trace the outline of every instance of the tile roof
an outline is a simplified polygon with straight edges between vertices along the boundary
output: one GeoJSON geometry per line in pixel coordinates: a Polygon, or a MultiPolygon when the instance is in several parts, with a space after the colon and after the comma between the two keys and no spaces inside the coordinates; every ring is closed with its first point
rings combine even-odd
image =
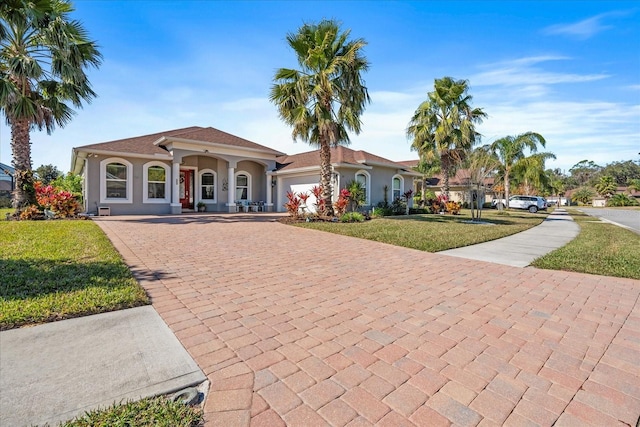
{"type": "MultiPolygon", "coordinates": [[[[353,150],[343,146],[339,146],[331,148],[331,164],[348,164],[359,165],[372,163],[377,164],[387,165],[392,168],[407,169],[411,169],[402,164],[367,152],[362,150],[353,150]]],[[[316,166],[320,166],[320,150],[313,151],[292,155],[287,155],[281,156],[276,159],[278,164],[278,171],[287,171],[316,166]]]]}
{"type": "MultiPolygon", "coordinates": [[[[457,169],[455,176],[449,178],[449,186],[463,186],[467,185],[470,176],[468,169],[457,169]]],[[[433,177],[427,179],[427,185],[432,186],[438,186],[442,185],[443,176],[444,175],[440,174],[433,177]]],[[[494,177],[488,177],[484,179],[484,185],[490,186],[494,184],[494,177]]]]}
{"type": "Polygon", "coordinates": [[[77,147],[82,151],[100,150],[105,151],[148,155],[161,154],[168,155],[167,150],[160,146],[153,144],[163,137],[170,139],[177,138],[202,142],[206,142],[237,147],[253,149],[278,155],[282,153],[264,146],[219,130],[211,127],[204,128],[197,126],[171,130],[152,134],[77,147]]]}

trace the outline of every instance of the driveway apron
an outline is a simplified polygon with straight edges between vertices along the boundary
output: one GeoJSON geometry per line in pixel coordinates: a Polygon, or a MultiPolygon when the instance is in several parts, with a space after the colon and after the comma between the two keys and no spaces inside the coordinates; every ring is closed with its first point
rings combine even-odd
{"type": "Polygon", "coordinates": [[[640,414],[640,282],[635,280],[506,266],[429,253],[279,224],[268,216],[235,215],[143,217],[104,217],[97,220],[149,294],[154,307],[208,377],[211,385],[204,408],[207,426],[343,426],[608,425],[635,425],[640,414]]]}

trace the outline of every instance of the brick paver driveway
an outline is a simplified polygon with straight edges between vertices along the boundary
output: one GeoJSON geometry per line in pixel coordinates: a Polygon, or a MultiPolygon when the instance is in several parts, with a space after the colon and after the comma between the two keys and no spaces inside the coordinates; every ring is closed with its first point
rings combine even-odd
{"type": "Polygon", "coordinates": [[[640,413],[640,285],[638,281],[570,273],[509,267],[437,255],[267,222],[270,216],[211,215],[172,217],[111,217],[98,220],[150,295],[154,306],[212,382],[204,410],[208,426],[329,426],[546,425],[635,425],[640,413]]]}

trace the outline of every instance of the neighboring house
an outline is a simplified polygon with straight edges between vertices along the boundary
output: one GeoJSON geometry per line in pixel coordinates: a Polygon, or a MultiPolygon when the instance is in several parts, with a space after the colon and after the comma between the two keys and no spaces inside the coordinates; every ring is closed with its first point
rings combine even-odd
{"type": "MultiPolygon", "coordinates": [[[[365,203],[361,208],[367,210],[385,201],[392,203],[394,199],[402,196],[405,191],[412,189],[414,178],[420,178],[420,174],[401,164],[361,150],[353,150],[343,146],[339,146],[331,149],[332,183],[334,188],[333,199],[337,201],[338,193],[335,189],[345,188],[351,181],[358,180],[365,189],[365,203]]],[[[286,194],[289,190],[298,193],[305,192],[311,195],[311,189],[320,183],[320,151],[316,150],[294,155],[277,157],[278,167],[274,174],[277,182],[276,204],[279,208],[287,201],[286,194]]],[[[308,207],[311,211],[315,200],[312,195],[307,202],[308,207]]]]}
{"type": "Polygon", "coordinates": [[[0,163],[0,197],[11,197],[14,187],[14,177],[15,169],[12,167],[3,163],[0,163]]]}
{"type": "Polygon", "coordinates": [[[204,202],[208,211],[221,212],[236,212],[238,203],[262,202],[266,209],[272,208],[272,174],[276,167],[276,158],[283,153],[213,128],[189,127],[148,135],[78,147],[73,149],[71,171],[84,176],[84,189],[85,211],[97,212],[98,206],[110,209],[110,214],[175,214],[183,211],[193,211],[199,202],[204,202]]]}
{"type": "MultiPolygon", "coordinates": [[[[98,213],[98,207],[108,209],[112,215],[125,214],[174,214],[193,211],[199,202],[203,202],[209,212],[235,212],[240,205],[257,204],[267,210],[284,211],[287,191],[301,192],[309,190],[320,181],[319,150],[290,156],[264,146],[213,128],[191,127],[73,148],[71,171],[84,177],[83,189],[86,213],[98,213]]],[[[356,179],[363,183],[367,196],[366,207],[373,206],[385,199],[385,185],[389,202],[412,187],[412,180],[420,175],[402,165],[366,152],[340,147],[332,149],[332,164],[335,189],[344,188],[349,181],[356,179]]],[[[339,191],[333,191],[336,198],[339,191]]]]}
{"type": "MultiPolygon", "coordinates": [[[[453,177],[449,177],[449,192],[451,201],[464,202],[469,200],[469,194],[470,174],[468,169],[458,169],[453,177]]],[[[426,178],[425,186],[425,190],[432,190],[436,196],[442,195],[443,175],[437,175],[432,177],[426,178]]],[[[485,202],[488,203],[493,200],[493,190],[494,178],[489,177],[484,180],[483,185],[485,192],[485,202]]],[[[422,174],[417,173],[418,177],[414,182],[414,194],[418,194],[421,190],[422,186],[422,174]]],[[[399,163],[409,168],[416,168],[420,160],[408,160],[399,163]]]]}

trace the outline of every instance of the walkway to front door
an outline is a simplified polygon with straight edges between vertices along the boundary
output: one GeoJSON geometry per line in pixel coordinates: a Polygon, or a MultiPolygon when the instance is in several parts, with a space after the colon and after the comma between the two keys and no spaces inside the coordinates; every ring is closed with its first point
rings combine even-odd
{"type": "Polygon", "coordinates": [[[263,221],[234,222],[234,215],[220,217],[229,221],[207,221],[205,216],[103,217],[96,221],[105,230],[152,298],[152,303],[212,382],[205,408],[206,425],[238,426],[385,425],[399,426],[480,425],[635,425],[640,407],[639,366],[640,309],[638,281],[564,272],[511,267],[433,254],[263,221]]]}

